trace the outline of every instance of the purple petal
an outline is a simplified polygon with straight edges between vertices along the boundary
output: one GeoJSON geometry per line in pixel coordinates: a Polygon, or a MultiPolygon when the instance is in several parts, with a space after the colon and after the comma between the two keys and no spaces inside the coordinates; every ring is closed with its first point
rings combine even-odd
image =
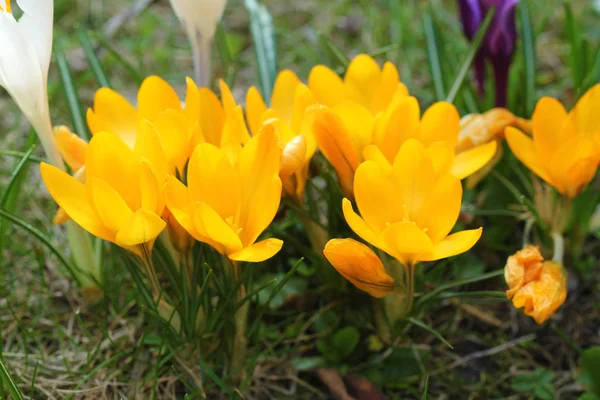
{"type": "Polygon", "coordinates": [[[479,0],[458,0],[458,4],[460,13],[461,20],[465,36],[470,40],[474,37],[481,24],[483,19],[482,10],[480,5],[479,0]]]}
{"type": "Polygon", "coordinates": [[[496,11],[485,41],[486,52],[491,55],[504,56],[511,57],[514,51],[517,38],[517,31],[515,21],[516,6],[520,0],[482,0],[484,5],[485,13],[494,5],[496,6],[496,11]]]}

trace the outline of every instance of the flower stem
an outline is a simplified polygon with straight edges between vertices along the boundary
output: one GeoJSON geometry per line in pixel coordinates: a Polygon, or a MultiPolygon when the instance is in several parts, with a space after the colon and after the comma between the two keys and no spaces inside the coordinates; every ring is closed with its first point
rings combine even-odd
{"type": "Polygon", "coordinates": [[[157,299],[161,291],[160,284],[156,275],[155,268],[152,260],[150,248],[149,248],[148,244],[145,243],[138,246],[141,252],[140,256],[145,273],[150,283],[152,290],[153,298],[157,299]]]}
{"type": "MultiPolygon", "coordinates": [[[[231,364],[231,368],[236,380],[241,381],[246,373],[243,370],[247,347],[247,339],[245,333],[247,325],[247,319],[249,307],[249,302],[245,302],[235,313],[234,319],[235,321],[235,331],[231,364]]],[[[231,260],[232,268],[233,285],[240,279],[240,263],[231,260]]],[[[246,286],[242,283],[239,287],[235,304],[237,308],[237,302],[242,301],[246,295],[246,286]]]]}
{"type": "Polygon", "coordinates": [[[210,87],[210,83],[212,70],[212,39],[206,40],[197,33],[195,37],[190,37],[190,41],[192,48],[194,67],[194,73],[197,85],[200,87],[210,87]]]}
{"type": "Polygon", "coordinates": [[[553,241],[554,248],[553,261],[560,264],[563,264],[564,254],[564,237],[559,233],[554,231],[550,233],[553,241]]]}

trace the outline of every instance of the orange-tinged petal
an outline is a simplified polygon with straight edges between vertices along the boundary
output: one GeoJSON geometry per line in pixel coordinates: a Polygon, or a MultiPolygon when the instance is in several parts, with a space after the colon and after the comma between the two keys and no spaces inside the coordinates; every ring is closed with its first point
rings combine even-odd
{"type": "Polygon", "coordinates": [[[274,84],[272,97],[270,105],[285,122],[290,125],[292,124],[292,120],[296,88],[300,83],[300,81],[294,72],[290,70],[283,70],[278,74],[274,84]]]}
{"type": "Polygon", "coordinates": [[[278,239],[271,238],[256,243],[238,252],[230,254],[228,257],[232,260],[246,262],[262,262],[271,258],[280,251],[283,245],[283,241],[278,239]]]}
{"type": "Polygon", "coordinates": [[[167,178],[165,186],[164,193],[165,200],[169,211],[181,226],[189,233],[197,239],[200,235],[196,230],[193,224],[192,217],[192,202],[190,197],[188,188],[181,182],[172,175],[167,178]]]}
{"type": "Polygon", "coordinates": [[[381,69],[375,60],[367,54],[358,54],[350,63],[344,77],[344,83],[350,100],[358,102],[366,107],[370,106],[379,83],[381,74],[381,69]]]}
{"type": "Polygon", "coordinates": [[[394,257],[404,265],[409,266],[421,260],[419,255],[429,253],[434,249],[434,245],[431,240],[424,231],[419,228],[414,222],[396,222],[388,226],[382,233],[381,237],[386,246],[385,251],[394,257]]]}
{"type": "Polygon", "coordinates": [[[488,143],[457,154],[454,160],[451,172],[454,176],[461,180],[471,175],[479,170],[487,164],[494,156],[497,150],[497,141],[492,141],[488,143]]]}
{"type": "Polygon", "coordinates": [[[207,142],[216,146],[220,146],[221,142],[221,137],[226,116],[225,111],[218,98],[210,89],[204,88],[200,88],[198,92],[200,100],[199,123],[201,128],[202,134],[207,142]]]}
{"type": "Polygon", "coordinates": [[[260,93],[256,87],[252,86],[248,91],[246,97],[246,116],[251,133],[254,135],[258,134],[259,131],[262,124],[262,117],[263,113],[268,109],[260,93]]]}
{"type": "Polygon", "coordinates": [[[600,130],[600,117],[598,114],[598,109],[600,109],[600,84],[596,84],[583,95],[569,115],[569,119],[572,120],[578,132],[589,134],[594,134],[600,130]]]}
{"type": "Polygon", "coordinates": [[[174,89],[163,79],[157,76],[150,76],[143,81],[138,93],[138,114],[140,119],[146,119],[152,121],[157,117],[160,112],[170,109],[182,110],[180,99],[174,89]]]}
{"type": "Polygon", "coordinates": [[[314,96],[310,90],[306,85],[299,83],[296,87],[293,106],[293,111],[290,126],[292,130],[297,134],[301,132],[302,128],[305,118],[306,110],[311,106],[316,105],[316,100],[314,96]]]}
{"type": "Polygon", "coordinates": [[[208,237],[213,243],[208,243],[214,246],[215,243],[218,245],[214,248],[222,254],[229,254],[237,252],[242,249],[242,243],[234,230],[210,206],[205,203],[199,202],[194,202],[192,209],[192,219],[195,229],[201,236],[196,238],[201,241],[201,237],[208,237]]]}
{"type": "Polygon", "coordinates": [[[567,117],[567,112],[564,107],[558,100],[548,97],[542,97],[537,104],[532,117],[533,141],[538,154],[544,162],[549,162],[553,155],[560,146],[565,138],[563,134],[567,131],[564,128],[567,117]]]}
{"type": "Polygon", "coordinates": [[[549,168],[552,174],[553,179],[559,191],[571,198],[579,194],[594,177],[598,168],[598,162],[600,162],[600,154],[597,153],[595,144],[593,139],[590,135],[584,134],[578,134],[573,137],[565,141],[560,148],[556,151],[551,159],[549,168]]]}
{"type": "Polygon", "coordinates": [[[140,209],[131,215],[128,220],[123,221],[122,229],[118,233],[115,241],[119,246],[126,247],[134,246],[146,243],[153,243],[157,236],[163,231],[167,224],[157,215],[145,209],[140,209]]]}
{"type": "Polygon", "coordinates": [[[374,119],[372,114],[363,106],[357,103],[349,102],[343,102],[334,107],[333,110],[337,115],[342,120],[359,156],[367,145],[371,144],[373,140],[373,133],[374,119]]]}
{"type": "Polygon", "coordinates": [[[377,298],[381,298],[392,293],[395,287],[395,281],[386,271],[384,265],[374,252],[367,246],[353,239],[332,239],[327,243],[323,252],[326,257],[329,261],[340,274],[358,288],[377,298]]]}
{"type": "Polygon", "coordinates": [[[567,277],[562,265],[551,261],[547,261],[542,264],[539,278],[527,284],[518,291],[516,293],[513,298],[513,305],[517,308],[523,307],[526,314],[533,317],[538,324],[542,324],[550,318],[565,301],[567,294],[567,277]]]}
{"type": "Polygon", "coordinates": [[[79,225],[92,234],[105,240],[110,241],[114,241],[115,235],[101,221],[96,214],[92,207],[88,202],[84,184],[57,168],[46,163],[42,162],[40,168],[42,178],[51,195],[61,208],[79,225]]]}
{"type": "Polygon", "coordinates": [[[474,246],[480,238],[482,234],[482,228],[477,229],[461,231],[448,236],[443,240],[435,244],[433,249],[430,253],[424,254],[419,257],[420,261],[433,261],[457,255],[466,252],[474,246]]]}
{"type": "Polygon", "coordinates": [[[138,114],[136,109],[124,97],[114,90],[106,88],[101,88],[95,93],[93,109],[88,109],[87,116],[88,125],[93,135],[102,131],[110,131],[117,135],[127,144],[132,148],[134,144],[138,125],[138,114]]]}
{"type": "Polygon", "coordinates": [[[107,132],[98,132],[91,140],[86,153],[86,176],[88,181],[97,178],[105,182],[123,197],[123,198],[131,210],[139,210],[140,202],[139,179],[139,160],[131,149],[114,134],[107,132]]]}
{"type": "Polygon", "coordinates": [[[342,189],[347,197],[353,198],[353,184],[354,172],[358,166],[359,162],[359,157],[351,137],[344,123],[331,109],[322,106],[317,108],[312,109],[307,116],[313,133],[317,143],[323,154],[336,170],[342,189]]]}
{"type": "Polygon", "coordinates": [[[422,118],[420,128],[421,140],[426,145],[430,145],[438,141],[444,142],[453,148],[457,145],[460,128],[460,116],[455,106],[446,102],[437,102],[426,110],[422,118]]]}
{"type": "Polygon", "coordinates": [[[401,146],[407,139],[419,137],[420,115],[420,108],[417,99],[411,96],[395,101],[379,118],[375,126],[375,131],[373,139],[390,162],[393,162],[395,157],[401,146]]]}
{"type": "Polygon", "coordinates": [[[378,83],[371,101],[369,109],[374,114],[385,110],[395,97],[399,82],[399,74],[397,69],[394,64],[390,62],[386,62],[382,68],[378,83]]]}
{"type": "Polygon", "coordinates": [[[208,143],[203,143],[197,146],[189,161],[187,180],[190,196],[193,201],[200,201],[205,203],[218,213],[222,219],[235,218],[238,214],[238,210],[241,199],[241,193],[240,180],[238,175],[222,150],[208,143]]]}
{"type": "Polygon", "coordinates": [[[505,131],[506,139],[512,151],[519,160],[524,164],[533,172],[548,183],[553,185],[553,180],[539,160],[533,141],[516,128],[507,127],[505,131]]]}
{"type": "Polygon", "coordinates": [[[95,178],[90,180],[88,184],[96,213],[105,226],[110,230],[117,233],[122,227],[125,222],[129,220],[133,212],[126,203],[118,192],[107,183],[100,179],[95,178]]]}
{"type": "Polygon", "coordinates": [[[60,225],[68,221],[70,218],[66,213],[63,208],[59,208],[56,213],[53,220],[53,224],[56,225],[60,225]]]}
{"type": "Polygon", "coordinates": [[[309,88],[319,103],[328,107],[332,107],[348,99],[346,93],[346,89],[341,79],[334,71],[323,65],[316,65],[311,71],[308,78],[309,88]]]}
{"type": "Polygon", "coordinates": [[[542,264],[544,260],[541,254],[539,247],[530,245],[516,252],[515,254],[508,257],[504,270],[504,276],[509,288],[506,293],[509,300],[525,285],[532,281],[539,279],[542,268],[542,264]]]}
{"type": "Polygon", "coordinates": [[[280,173],[280,177],[286,177],[294,173],[301,171],[305,164],[306,159],[307,145],[305,137],[301,136],[297,136],[286,144],[282,152],[281,158],[280,173]]]}
{"type": "Polygon", "coordinates": [[[345,198],[342,203],[343,213],[347,223],[354,232],[360,237],[367,242],[379,248],[383,247],[378,236],[372,229],[353,209],[351,202],[345,198]]]}
{"type": "Polygon", "coordinates": [[[85,156],[88,143],[80,137],[72,132],[67,126],[58,126],[53,129],[54,136],[61,155],[68,166],[74,171],[79,170],[85,163],[85,156]]]}
{"type": "Polygon", "coordinates": [[[361,164],[356,172],[354,182],[354,190],[357,206],[364,220],[371,228],[375,233],[381,233],[390,223],[401,221],[405,215],[405,211],[402,206],[400,200],[402,196],[400,190],[386,173],[374,161],[366,161],[361,164]]]}
{"type": "Polygon", "coordinates": [[[372,161],[376,163],[381,168],[383,173],[387,176],[392,176],[392,165],[377,145],[369,145],[364,149],[363,154],[363,158],[367,161],[372,161]]]}

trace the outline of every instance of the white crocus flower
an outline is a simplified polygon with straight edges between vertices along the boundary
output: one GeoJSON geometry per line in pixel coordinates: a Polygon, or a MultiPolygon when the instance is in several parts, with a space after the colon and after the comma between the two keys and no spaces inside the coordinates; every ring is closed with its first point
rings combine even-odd
{"type": "Polygon", "coordinates": [[[10,0],[0,0],[0,84],[12,97],[37,132],[43,147],[50,162],[60,168],[64,169],[64,164],[53,137],[48,105],[47,88],[48,73],[52,49],[53,11],[53,0],[17,0],[17,4],[24,13],[17,22],[11,11],[10,0]]]}
{"type": "Polygon", "coordinates": [[[196,82],[200,86],[209,86],[211,73],[211,47],[217,26],[222,16],[227,0],[170,0],[173,8],[182,25],[186,31],[192,47],[196,82]]]}

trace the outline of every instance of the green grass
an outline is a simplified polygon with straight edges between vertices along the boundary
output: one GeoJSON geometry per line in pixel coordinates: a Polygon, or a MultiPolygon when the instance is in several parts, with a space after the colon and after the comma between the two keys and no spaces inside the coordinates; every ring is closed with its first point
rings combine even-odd
{"type": "MultiPolygon", "coordinates": [[[[314,371],[325,366],[364,377],[395,398],[422,398],[427,381],[427,399],[530,399],[532,393],[515,391],[514,382],[543,368],[561,399],[576,399],[580,394],[575,375],[579,356],[572,348],[598,345],[600,322],[597,272],[590,268],[586,280],[573,275],[570,296],[555,321],[540,327],[501,300],[464,297],[444,299],[420,320],[435,332],[412,325],[392,349],[377,341],[365,306],[367,296],[354,290],[355,295],[327,302],[315,278],[306,288],[299,282],[311,274],[309,263],[299,267],[285,294],[275,298],[255,328],[258,339],[249,357],[256,366],[251,374],[248,393],[255,398],[328,398],[330,392],[314,371]],[[334,354],[322,351],[336,333],[349,327],[360,336],[352,354],[334,354]],[[453,350],[443,344],[439,338],[449,341],[453,350]]],[[[118,259],[106,258],[107,301],[97,305],[87,305],[46,245],[10,223],[0,271],[1,358],[21,391],[30,398],[75,399],[134,398],[179,399],[192,392],[178,365],[170,360],[168,350],[162,345],[160,327],[151,322],[135,301],[134,285],[118,259]]],[[[347,56],[384,49],[377,59],[393,61],[399,68],[403,80],[424,107],[435,100],[422,23],[426,10],[443,29],[441,46],[444,53],[456,55],[457,60],[446,59],[442,73],[455,76],[469,45],[463,38],[453,2],[446,0],[408,0],[394,8],[394,0],[329,1],[313,0],[294,2],[264,1],[274,17],[279,69],[290,68],[305,80],[311,67],[319,63],[334,65],[335,60],[319,41],[319,34],[326,36],[347,56]]],[[[186,39],[167,2],[162,0],[128,23],[107,42],[129,67],[109,51],[100,53],[100,61],[112,87],[135,100],[138,76],[162,75],[183,94],[185,76],[192,74],[191,58],[186,39]]],[[[123,9],[123,2],[112,0],[100,2],[56,0],[55,42],[63,46],[83,108],[89,107],[99,83],[86,61],[76,28],[99,32],[108,18],[123,9]]],[[[537,38],[537,97],[547,93],[572,103],[567,40],[561,1],[529,2],[534,32],[546,21],[537,38]]],[[[485,247],[488,242],[515,249],[515,226],[508,223],[489,233],[491,238],[470,254],[419,271],[419,279],[429,286],[417,287],[418,293],[446,284],[448,279],[465,279],[501,268],[508,253],[485,247]]],[[[42,183],[36,165],[31,164],[18,185],[18,199],[12,212],[50,237],[59,249],[66,249],[64,230],[50,225],[55,208],[42,183]]],[[[249,85],[258,85],[256,60],[242,1],[234,0],[229,5],[223,22],[233,54],[236,98],[241,101],[249,85]]],[[[6,96],[0,97],[0,148],[26,152],[28,125],[12,101],[6,96]]],[[[73,124],[55,62],[51,67],[50,98],[54,124],[73,124]]],[[[597,45],[600,38],[599,14],[590,9],[590,1],[570,1],[585,36],[597,45]]],[[[0,190],[4,190],[20,158],[0,154],[0,190]]],[[[497,279],[464,287],[469,291],[495,291],[504,289],[504,281],[497,279]]],[[[263,284],[281,272],[280,266],[270,264],[264,278],[255,275],[263,284]]],[[[594,244],[585,253],[594,268],[594,244]]],[[[491,198],[499,188],[487,183],[485,189],[491,198]]],[[[215,75],[224,75],[223,64],[217,59],[215,75]]],[[[214,398],[221,392],[216,383],[210,386],[214,398]]],[[[491,224],[507,216],[480,220],[491,224]]],[[[446,79],[447,92],[453,81],[446,79]]]]}

